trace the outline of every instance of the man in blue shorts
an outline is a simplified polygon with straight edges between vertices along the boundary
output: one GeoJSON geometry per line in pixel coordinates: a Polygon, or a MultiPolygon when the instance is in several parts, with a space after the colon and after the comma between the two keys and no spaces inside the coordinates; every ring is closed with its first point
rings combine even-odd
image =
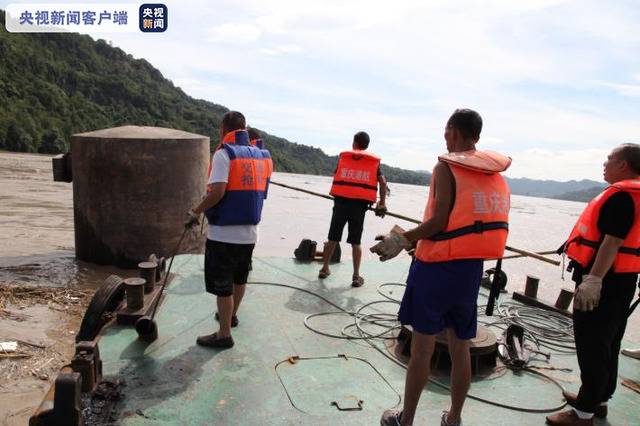
{"type": "Polygon", "coordinates": [[[396,226],[387,235],[377,237],[381,242],[370,249],[384,261],[396,256],[404,249],[410,249],[417,240],[415,259],[410,268],[407,284],[399,312],[399,319],[402,324],[412,328],[411,355],[406,378],[403,410],[386,410],[381,419],[381,425],[407,426],[413,423],[419,399],[430,375],[430,365],[437,335],[446,330],[452,364],[451,375],[451,407],[441,416],[441,426],[462,425],[461,412],[470,383],[471,371],[469,340],[476,336],[477,320],[477,299],[483,268],[483,259],[502,257],[507,239],[510,196],[506,182],[500,173],[509,167],[511,158],[495,152],[475,150],[482,127],[482,119],[477,112],[467,109],[458,109],[448,120],[444,135],[448,153],[441,155],[432,175],[428,200],[422,224],[408,231],[396,226]]]}

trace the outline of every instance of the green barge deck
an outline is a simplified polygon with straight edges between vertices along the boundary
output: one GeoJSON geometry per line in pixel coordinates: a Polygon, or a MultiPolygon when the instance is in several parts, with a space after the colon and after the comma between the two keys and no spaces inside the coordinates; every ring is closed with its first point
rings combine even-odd
{"type": "MultiPolygon", "coordinates": [[[[240,325],[232,330],[236,346],[222,351],[196,346],[196,336],[215,332],[215,298],[203,291],[203,256],[183,255],[175,258],[172,272],[176,275],[165,290],[166,296],[156,316],[160,337],[150,345],[140,342],[133,327],[111,326],[105,329],[99,343],[105,378],[124,380],[123,398],[117,405],[117,425],[377,425],[383,410],[398,405],[403,393],[405,370],[385,356],[385,344],[380,338],[372,342],[380,351],[364,341],[339,339],[322,336],[304,327],[306,315],[336,309],[312,294],[284,287],[259,283],[285,284],[314,292],[352,312],[364,304],[382,299],[377,290],[381,283],[405,281],[409,260],[402,259],[384,263],[369,261],[361,266],[367,282],[362,288],[350,288],[351,264],[347,262],[332,266],[332,276],[322,281],[317,279],[318,263],[305,264],[284,258],[255,258],[248,288],[239,313],[240,325]]],[[[503,369],[499,374],[473,379],[470,393],[502,404],[539,409],[561,406],[563,401],[559,388],[545,379],[530,373],[503,369]]],[[[464,425],[542,425],[546,414],[515,411],[468,399],[463,414],[464,425]]],[[[608,420],[595,422],[599,425],[640,425],[640,394],[620,385],[610,405],[608,420]]],[[[430,383],[423,392],[414,425],[438,424],[441,411],[449,406],[449,394],[441,387],[430,383]]],[[[575,354],[554,354],[548,364],[557,368],[569,368],[573,371],[540,370],[559,381],[565,388],[576,391],[579,385],[579,373],[575,354]]],[[[339,334],[342,327],[354,320],[345,315],[313,317],[313,326],[333,334],[339,334]]],[[[621,356],[619,376],[640,382],[640,362],[621,356]]],[[[376,304],[376,309],[396,314],[397,304],[376,304]]],[[[447,373],[434,373],[439,381],[447,382],[447,373]]],[[[401,298],[401,288],[392,288],[394,298],[401,298]]]]}

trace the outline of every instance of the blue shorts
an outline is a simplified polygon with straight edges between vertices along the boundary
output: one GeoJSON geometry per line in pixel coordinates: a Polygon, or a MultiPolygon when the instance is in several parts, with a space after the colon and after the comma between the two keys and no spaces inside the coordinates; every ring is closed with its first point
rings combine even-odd
{"type": "Polygon", "coordinates": [[[459,339],[471,339],[476,336],[477,324],[477,300],[481,278],[483,273],[483,259],[466,259],[443,262],[426,263],[415,259],[411,266],[407,280],[407,284],[398,315],[399,321],[404,325],[411,325],[413,329],[423,334],[432,335],[438,334],[446,328],[452,328],[459,339]]]}

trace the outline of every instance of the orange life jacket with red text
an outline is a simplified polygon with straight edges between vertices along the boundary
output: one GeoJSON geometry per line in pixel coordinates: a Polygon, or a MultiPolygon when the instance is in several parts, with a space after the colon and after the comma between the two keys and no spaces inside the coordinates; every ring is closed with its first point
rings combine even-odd
{"type": "MultiPolygon", "coordinates": [[[[601,207],[614,194],[621,191],[629,193],[633,199],[636,219],[640,213],[640,179],[630,179],[618,182],[610,186],[592,200],[588,204],[576,222],[568,239],[564,249],[568,257],[577,262],[585,268],[592,262],[603,237],[597,225],[601,207]]],[[[635,220],[614,260],[613,271],[617,273],[640,273],[640,221],[635,220]]]]}
{"type": "Polygon", "coordinates": [[[209,224],[221,226],[234,225],[255,225],[259,223],[261,218],[261,213],[271,169],[267,163],[271,161],[269,152],[250,145],[247,130],[236,130],[225,135],[222,142],[222,147],[226,152],[230,161],[229,175],[224,196],[216,205],[205,211],[209,224]]]}
{"type": "MultiPolygon", "coordinates": [[[[262,161],[267,169],[268,169],[267,186],[264,193],[267,199],[268,188],[273,171],[273,162],[269,151],[264,148],[264,144],[262,139],[253,139],[249,141],[249,145],[256,147],[263,150],[263,157],[262,161]]],[[[222,148],[222,143],[234,143],[235,139],[236,131],[227,133],[224,139],[216,148],[213,153],[209,158],[209,162],[207,176],[209,179],[211,176],[213,165],[213,154],[218,150],[222,148]]],[[[206,188],[207,193],[211,192],[212,184],[207,183],[206,188]]]]}
{"type": "MultiPolygon", "coordinates": [[[[446,162],[449,166],[455,181],[455,197],[446,228],[432,237],[418,241],[415,257],[424,262],[440,262],[458,259],[481,259],[502,258],[508,234],[508,216],[510,205],[510,193],[507,183],[500,173],[510,166],[511,158],[492,151],[465,151],[448,153],[439,157],[440,161],[446,162]]],[[[434,175],[432,175],[428,200],[422,222],[428,221],[434,214],[435,204],[435,186],[434,175]]]]}
{"type": "Polygon", "coordinates": [[[353,150],[340,153],[338,164],[330,192],[331,195],[347,198],[364,200],[372,203],[376,201],[378,180],[377,176],[380,163],[380,158],[372,154],[362,150],[353,150]]]}

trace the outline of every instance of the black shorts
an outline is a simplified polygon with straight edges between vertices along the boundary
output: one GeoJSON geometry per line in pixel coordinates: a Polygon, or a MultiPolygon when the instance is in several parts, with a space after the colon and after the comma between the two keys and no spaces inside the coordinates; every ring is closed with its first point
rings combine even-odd
{"type": "Polygon", "coordinates": [[[232,296],[233,292],[233,284],[246,284],[251,265],[252,254],[255,244],[236,244],[214,241],[207,239],[205,253],[205,279],[206,291],[220,297],[232,296]]]}
{"type": "Polygon", "coordinates": [[[364,218],[367,210],[371,203],[363,200],[348,199],[340,197],[335,197],[333,211],[328,237],[329,241],[341,241],[343,231],[345,224],[348,224],[348,232],[347,243],[354,245],[360,245],[363,229],[364,218]]]}

